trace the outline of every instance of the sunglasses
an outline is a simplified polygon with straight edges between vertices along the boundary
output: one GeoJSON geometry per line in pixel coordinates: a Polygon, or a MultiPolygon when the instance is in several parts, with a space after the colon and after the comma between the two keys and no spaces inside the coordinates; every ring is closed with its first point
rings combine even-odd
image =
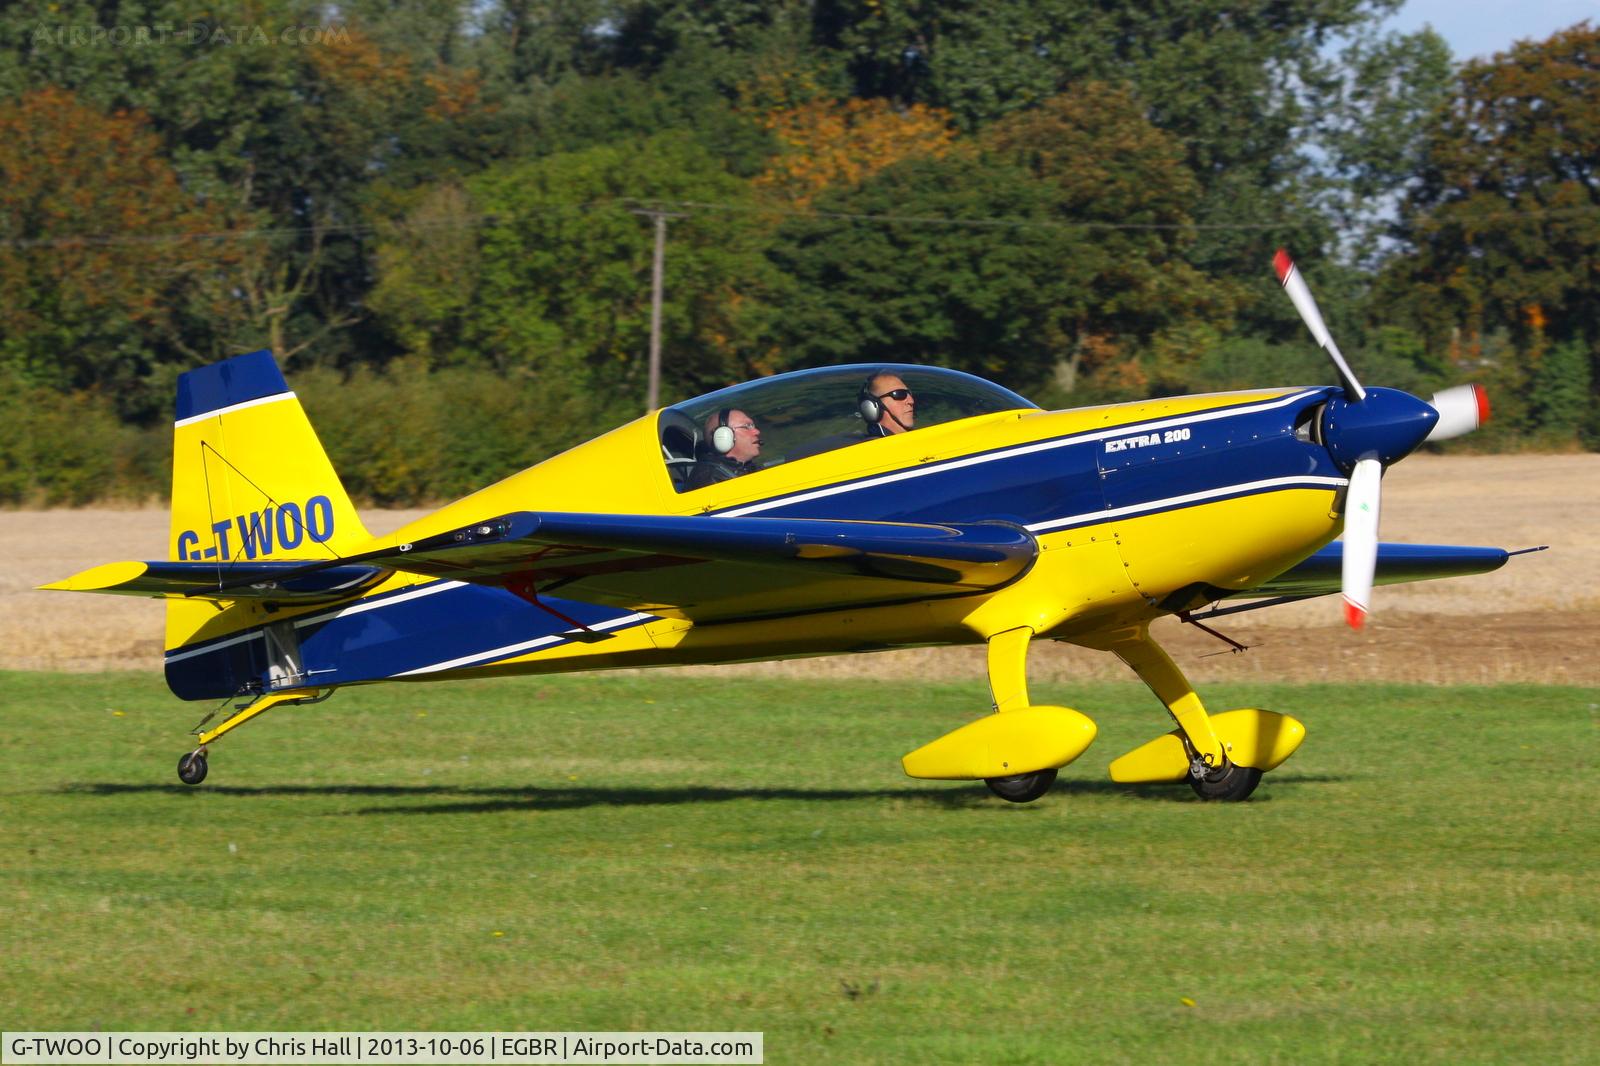
{"type": "Polygon", "coordinates": [[[877,399],[892,399],[896,401],[904,401],[911,397],[912,394],[910,390],[905,388],[898,388],[874,397],[877,399]]]}

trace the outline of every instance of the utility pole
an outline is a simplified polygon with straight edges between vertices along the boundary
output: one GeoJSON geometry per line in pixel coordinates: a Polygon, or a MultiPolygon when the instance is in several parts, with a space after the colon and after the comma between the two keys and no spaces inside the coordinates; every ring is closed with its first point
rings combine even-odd
{"type": "Polygon", "coordinates": [[[652,279],[652,297],[646,406],[646,414],[659,406],[661,360],[661,326],[666,225],[668,220],[686,217],[681,214],[672,214],[658,208],[650,209],[634,209],[634,213],[652,218],[655,232],[652,279]]]}

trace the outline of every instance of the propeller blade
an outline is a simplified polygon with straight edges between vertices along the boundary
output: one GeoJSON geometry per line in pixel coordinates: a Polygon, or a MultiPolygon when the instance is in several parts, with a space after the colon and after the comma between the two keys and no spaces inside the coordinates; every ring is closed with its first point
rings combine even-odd
{"type": "Polygon", "coordinates": [[[1342,355],[1327,329],[1309,289],[1285,249],[1279,248],[1274,257],[1274,266],[1280,281],[1317,342],[1331,358],[1350,402],[1362,402],[1366,393],[1342,355]]]}
{"type": "Polygon", "coordinates": [[[1361,459],[1355,465],[1348,485],[1344,522],[1341,583],[1347,623],[1354,629],[1361,628],[1369,611],[1377,557],[1382,465],[1378,459],[1361,459]]]}
{"type": "Polygon", "coordinates": [[[1439,419],[1427,437],[1427,442],[1450,439],[1473,431],[1488,420],[1490,412],[1487,394],[1481,385],[1471,384],[1449,388],[1434,394],[1431,403],[1439,415],[1439,419]]]}

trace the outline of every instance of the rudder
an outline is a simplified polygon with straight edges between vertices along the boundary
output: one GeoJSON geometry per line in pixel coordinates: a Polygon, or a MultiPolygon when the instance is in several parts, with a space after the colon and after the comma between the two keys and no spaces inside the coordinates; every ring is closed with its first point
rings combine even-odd
{"type": "MultiPolygon", "coordinates": [[[[179,377],[174,431],[169,560],[215,562],[224,578],[230,562],[266,559],[324,561],[342,557],[371,540],[295,393],[290,390],[271,352],[263,349],[187,372],[179,377]]],[[[170,600],[166,644],[169,649],[186,644],[218,617],[214,608],[201,603],[170,600]]]]}
{"type": "Polygon", "coordinates": [[[325,560],[347,553],[350,546],[370,539],[295,394],[289,388],[269,350],[260,350],[180,375],[174,434],[170,558],[177,561],[218,561],[263,558],[325,560]]]}

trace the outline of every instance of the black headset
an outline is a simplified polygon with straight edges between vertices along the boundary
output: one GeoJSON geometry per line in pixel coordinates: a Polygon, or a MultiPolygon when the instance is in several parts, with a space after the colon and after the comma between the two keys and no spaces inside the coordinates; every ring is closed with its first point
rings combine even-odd
{"type": "Polygon", "coordinates": [[[734,448],[737,438],[734,429],[728,425],[731,409],[724,408],[719,411],[717,417],[717,423],[711,435],[711,442],[713,447],[719,454],[726,455],[734,448]]]}

